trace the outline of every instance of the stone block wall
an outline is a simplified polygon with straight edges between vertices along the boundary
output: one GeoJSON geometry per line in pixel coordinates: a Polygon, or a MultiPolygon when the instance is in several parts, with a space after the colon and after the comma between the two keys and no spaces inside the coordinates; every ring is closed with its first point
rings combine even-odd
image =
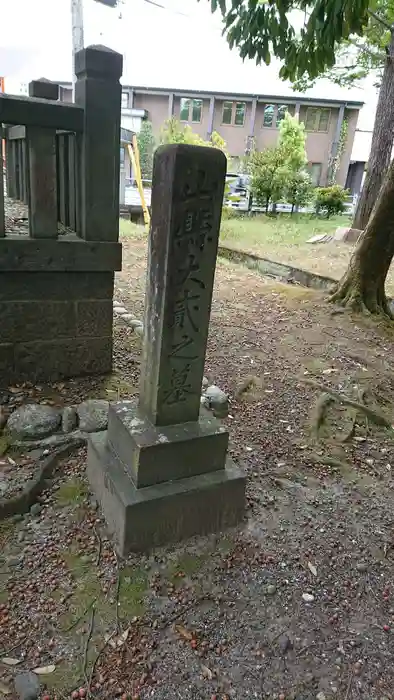
{"type": "MultiPolygon", "coordinates": [[[[57,247],[50,262],[45,252],[47,241],[33,242],[36,248],[39,242],[43,249],[43,265],[35,265],[28,252],[32,250],[29,240],[17,247],[24,248],[25,255],[18,255],[19,265],[14,269],[4,269],[4,258],[1,250],[13,243],[6,239],[0,240],[0,386],[22,381],[53,381],[63,378],[110,372],[112,367],[112,338],[114,269],[99,269],[104,267],[120,269],[120,244],[75,242],[75,246],[88,246],[91,251],[90,261],[86,257],[81,269],[67,269],[71,266],[68,253],[63,254],[65,243],[57,240],[52,243],[57,247]],[[106,256],[110,248],[113,253],[106,256]]],[[[13,268],[9,262],[5,267],[13,268]]],[[[76,259],[74,268],[79,266],[76,259]]]]}

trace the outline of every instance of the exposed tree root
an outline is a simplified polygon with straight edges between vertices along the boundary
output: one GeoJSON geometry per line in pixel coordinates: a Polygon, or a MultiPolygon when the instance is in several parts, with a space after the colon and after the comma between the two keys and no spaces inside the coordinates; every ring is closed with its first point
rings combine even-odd
{"type": "Polygon", "coordinates": [[[345,395],[320,383],[310,379],[306,378],[303,381],[309,385],[324,392],[343,405],[347,405],[366,415],[371,421],[377,425],[392,429],[392,421],[391,421],[379,412],[364,404],[353,400],[349,398],[345,395]]]}
{"type": "Polygon", "coordinates": [[[341,471],[345,471],[349,469],[349,464],[338,459],[331,457],[322,455],[318,455],[314,453],[310,454],[310,458],[319,463],[323,465],[329,466],[331,467],[340,469],[341,471]]]}
{"type": "Polygon", "coordinates": [[[357,412],[356,412],[353,417],[352,421],[351,426],[347,433],[342,437],[341,442],[344,443],[348,442],[350,440],[354,437],[356,425],[357,412]]]}
{"type": "Polygon", "coordinates": [[[334,402],[334,398],[330,394],[325,392],[320,395],[317,401],[315,408],[314,414],[312,418],[312,428],[315,435],[318,435],[319,431],[325,420],[326,415],[327,411],[329,405],[334,402]]]}
{"type": "Polygon", "coordinates": [[[384,290],[375,289],[374,293],[363,294],[359,285],[355,283],[353,277],[350,275],[344,278],[337,286],[328,298],[329,302],[345,307],[356,313],[363,313],[367,315],[381,315],[390,319],[394,318],[393,314],[388,303],[384,290]]]}

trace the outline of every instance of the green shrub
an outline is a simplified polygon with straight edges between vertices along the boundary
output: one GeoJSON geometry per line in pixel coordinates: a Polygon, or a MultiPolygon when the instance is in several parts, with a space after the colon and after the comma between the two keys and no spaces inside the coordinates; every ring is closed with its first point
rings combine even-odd
{"type": "Polygon", "coordinates": [[[342,213],[345,209],[345,205],[349,192],[339,185],[333,185],[333,186],[321,188],[316,188],[315,193],[315,207],[317,215],[323,212],[326,216],[328,218],[333,215],[342,213]]]}

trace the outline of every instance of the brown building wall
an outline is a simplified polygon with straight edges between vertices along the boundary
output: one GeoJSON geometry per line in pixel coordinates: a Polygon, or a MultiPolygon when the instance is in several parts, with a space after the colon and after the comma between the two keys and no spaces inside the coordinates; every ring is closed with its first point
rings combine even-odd
{"type": "Polygon", "coordinates": [[[341,158],[341,162],[337,178],[338,184],[345,186],[354,140],[357,126],[358,116],[358,110],[345,110],[345,118],[348,122],[347,135],[344,151],[341,158]]]}
{"type": "MultiPolygon", "coordinates": [[[[201,136],[202,138],[207,139],[208,132],[209,126],[209,106],[210,102],[209,99],[203,99],[202,111],[201,116],[201,121],[198,123],[189,121],[182,124],[188,123],[191,127],[193,131],[201,136]]],[[[175,96],[173,106],[173,115],[176,119],[180,119],[180,110],[181,98],[175,96]]]]}
{"type": "Polygon", "coordinates": [[[240,156],[244,155],[250,128],[250,120],[252,104],[251,102],[246,102],[246,108],[244,126],[230,125],[226,125],[222,123],[223,105],[223,100],[215,100],[214,119],[213,130],[218,132],[226,142],[228,153],[232,156],[240,156]]]}
{"type": "Polygon", "coordinates": [[[169,118],[169,99],[168,95],[151,95],[144,93],[134,93],[133,108],[147,110],[149,120],[152,124],[154,135],[158,138],[165,121],[169,118]]]}
{"type": "MultiPolygon", "coordinates": [[[[311,164],[319,163],[322,165],[321,172],[320,185],[325,185],[327,179],[329,159],[336,129],[339,112],[339,108],[330,108],[330,116],[327,132],[307,131],[306,146],[308,161],[311,164]]],[[[305,122],[307,116],[308,106],[301,106],[300,111],[300,121],[305,122]]]]}

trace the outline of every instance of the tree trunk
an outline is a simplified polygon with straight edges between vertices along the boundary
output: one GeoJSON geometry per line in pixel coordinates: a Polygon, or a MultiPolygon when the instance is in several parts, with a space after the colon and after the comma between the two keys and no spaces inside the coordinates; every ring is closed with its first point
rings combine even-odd
{"type": "Polygon", "coordinates": [[[385,282],[394,253],[394,161],[393,161],[368,224],[361,236],[351,260],[347,271],[329,300],[358,311],[367,311],[374,314],[381,313],[393,317],[388,304],[385,293],[385,282]]]}
{"type": "Polygon", "coordinates": [[[371,149],[364,183],[353,222],[352,227],[363,230],[367,225],[381,188],[390,163],[394,139],[394,32],[392,32],[380,88],[372,138],[371,149]]]}

